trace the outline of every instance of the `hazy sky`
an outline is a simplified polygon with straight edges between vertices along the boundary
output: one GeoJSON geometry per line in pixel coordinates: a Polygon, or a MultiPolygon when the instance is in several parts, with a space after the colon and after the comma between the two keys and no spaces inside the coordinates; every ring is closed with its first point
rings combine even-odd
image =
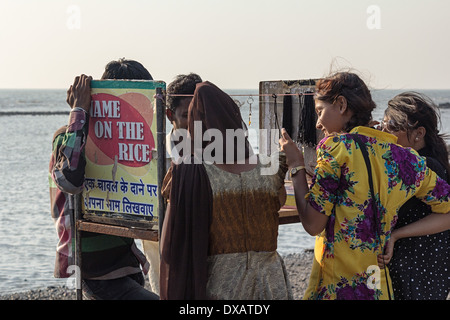
{"type": "Polygon", "coordinates": [[[292,80],[322,77],[331,70],[350,67],[358,71],[371,88],[408,89],[450,89],[450,0],[371,1],[359,0],[326,1],[280,0],[89,0],[0,0],[0,88],[67,88],[72,82],[75,75],[85,73],[99,79],[107,62],[123,57],[137,60],[144,64],[156,80],[172,81],[177,74],[195,72],[224,89],[238,88],[257,89],[261,80],[292,80]]]}

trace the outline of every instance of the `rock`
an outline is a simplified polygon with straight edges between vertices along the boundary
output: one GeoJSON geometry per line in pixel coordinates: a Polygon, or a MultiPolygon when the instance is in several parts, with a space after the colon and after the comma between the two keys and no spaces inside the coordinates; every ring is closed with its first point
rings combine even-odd
{"type": "MultiPolygon", "coordinates": [[[[302,299],[308,285],[311,268],[314,255],[312,250],[308,250],[301,253],[289,254],[283,257],[293,294],[294,299],[297,300],[302,299]]],[[[7,295],[1,295],[0,300],[76,300],[76,291],[65,286],[58,287],[52,286],[20,293],[15,293],[7,295]]],[[[450,298],[450,293],[447,299],[448,301],[450,298]]],[[[148,287],[148,282],[145,287],[148,287]]]]}
{"type": "MultiPolygon", "coordinates": [[[[290,278],[289,277],[293,293],[295,299],[301,299],[306,289],[313,257],[312,252],[305,251],[304,253],[289,254],[284,257],[285,265],[290,278]]],[[[48,287],[22,292],[4,295],[0,295],[0,300],[76,300],[76,291],[65,286],[58,287],[54,286],[50,286],[48,287]]]]}

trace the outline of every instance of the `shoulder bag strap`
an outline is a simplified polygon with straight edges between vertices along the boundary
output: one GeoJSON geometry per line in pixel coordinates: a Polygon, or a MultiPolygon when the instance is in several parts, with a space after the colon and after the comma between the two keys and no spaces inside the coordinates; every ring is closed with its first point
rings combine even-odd
{"type": "MultiPolygon", "coordinates": [[[[352,134],[353,138],[358,145],[363,155],[366,165],[368,173],[369,184],[371,195],[372,201],[371,201],[374,214],[375,218],[376,231],[380,245],[383,250],[381,251],[384,253],[384,248],[381,244],[381,222],[379,219],[378,208],[376,204],[376,200],[374,191],[373,186],[373,182],[372,171],[368,153],[366,145],[362,142],[358,134],[352,134]]],[[[384,265],[386,279],[386,283],[388,292],[389,300],[391,300],[391,296],[390,292],[388,279],[386,270],[386,266],[384,265]]]]}

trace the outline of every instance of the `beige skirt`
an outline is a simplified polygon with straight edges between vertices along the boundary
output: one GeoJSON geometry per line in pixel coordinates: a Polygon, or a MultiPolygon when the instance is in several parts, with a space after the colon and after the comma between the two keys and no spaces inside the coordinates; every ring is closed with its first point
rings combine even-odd
{"type": "Polygon", "coordinates": [[[290,286],[286,269],[282,258],[276,251],[268,252],[257,252],[252,251],[243,253],[220,254],[208,257],[208,271],[207,294],[208,298],[218,300],[287,300],[293,299],[292,291],[290,286]]]}

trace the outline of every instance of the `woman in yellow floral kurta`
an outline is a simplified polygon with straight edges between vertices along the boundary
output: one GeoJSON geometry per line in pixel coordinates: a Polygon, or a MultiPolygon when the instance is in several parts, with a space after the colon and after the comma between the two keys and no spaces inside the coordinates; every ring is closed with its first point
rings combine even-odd
{"type": "MultiPolygon", "coordinates": [[[[385,268],[378,268],[377,256],[382,254],[396,221],[397,211],[410,197],[415,196],[430,205],[434,213],[448,213],[450,209],[449,197],[450,187],[432,171],[427,168],[425,160],[412,150],[403,148],[397,145],[395,136],[368,127],[374,105],[369,90],[358,76],[350,73],[339,73],[317,83],[316,100],[316,111],[318,115],[317,128],[322,129],[326,137],[320,143],[317,148],[317,164],[310,190],[306,184],[303,156],[284,130],[280,141],[282,148],[287,154],[289,168],[296,168],[292,177],[298,209],[303,226],[310,234],[317,235],[314,260],[308,288],[303,299],[389,299],[386,281],[385,268]],[[362,152],[354,141],[352,134],[357,134],[368,151],[372,172],[375,200],[370,195],[368,174],[362,152]],[[377,213],[373,209],[371,201],[375,201],[377,213]]],[[[445,229],[448,219],[441,225],[445,229]]]]}

